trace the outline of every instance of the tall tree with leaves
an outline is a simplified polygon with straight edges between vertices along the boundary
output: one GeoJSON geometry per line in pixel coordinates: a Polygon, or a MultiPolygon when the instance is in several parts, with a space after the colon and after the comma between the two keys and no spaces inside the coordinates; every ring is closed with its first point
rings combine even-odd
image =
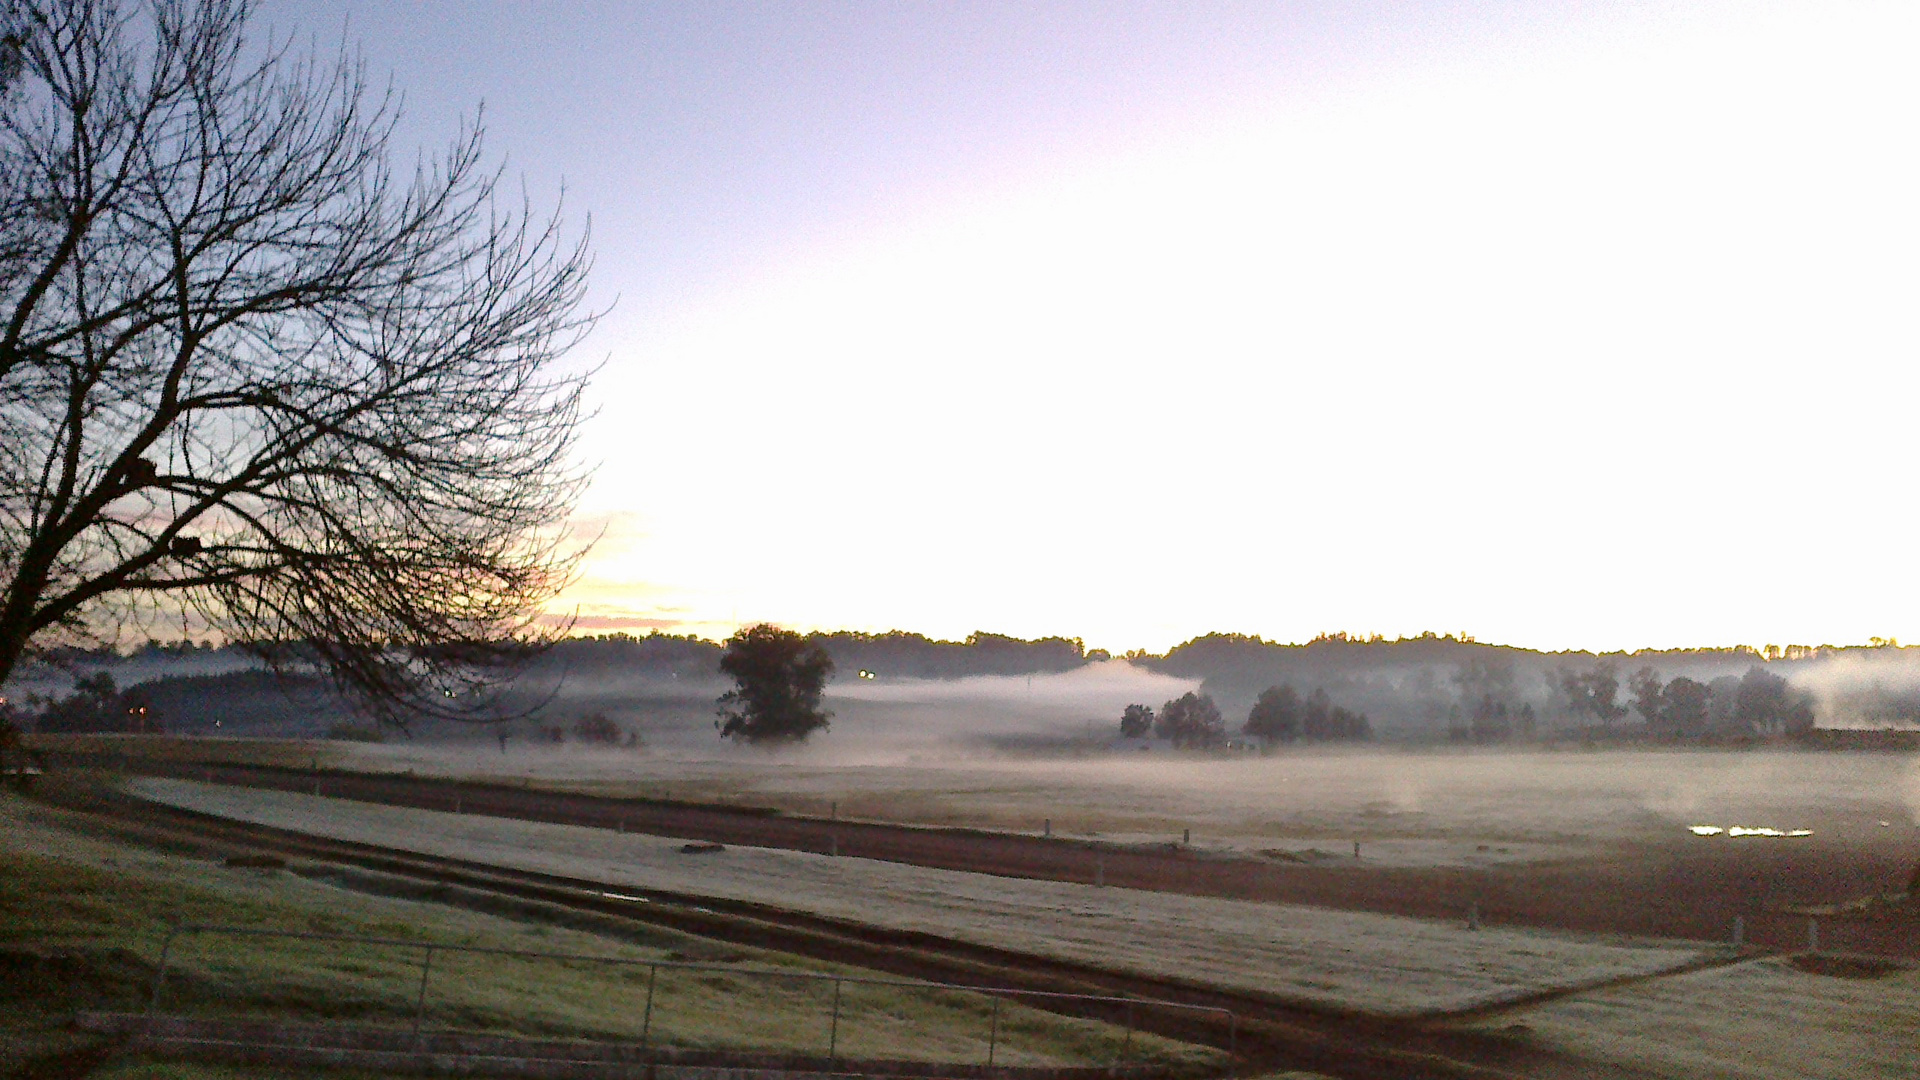
{"type": "Polygon", "coordinates": [[[1123,738],[1141,738],[1150,734],[1154,726],[1155,714],[1151,707],[1141,704],[1130,704],[1124,708],[1120,723],[1120,733],[1123,738]]]}
{"type": "Polygon", "coordinates": [[[715,722],[723,737],[751,744],[796,743],[829,726],[831,714],[820,707],[825,685],[835,667],[826,650],[797,633],[767,624],[759,624],[739,630],[728,640],[719,665],[722,672],[735,680],[735,688],[718,699],[720,719],[715,722]]]}
{"type": "Polygon", "coordinates": [[[1303,706],[1298,694],[1290,684],[1281,684],[1264,689],[1250,710],[1243,729],[1247,734],[1261,737],[1273,742],[1292,742],[1299,737],[1303,706]]]}
{"type": "Polygon", "coordinates": [[[1662,721],[1663,693],[1664,684],[1658,672],[1650,666],[1643,666],[1630,677],[1629,686],[1634,708],[1649,727],[1658,728],[1662,721]]]}
{"type": "Polygon", "coordinates": [[[1709,686],[1683,676],[1676,678],[1667,684],[1662,693],[1661,720],[1663,729],[1672,735],[1681,738],[1697,738],[1706,733],[1712,696],[1709,686]]]}
{"type": "Polygon", "coordinates": [[[1211,696],[1189,691],[1178,698],[1164,703],[1155,722],[1155,731],[1178,746],[1198,748],[1213,746],[1224,740],[1225,728],[1223,716],[1211,696]]]}
{"type": "Polygon", "coordinates": [[[1589,670],[1582,672],[1563,667],[1556,671],[1558,686],[1576,715],[1583,715],[1597,721],[1601,726],[1610,728],[1613,723],[1626,715],[1628,709],[1617,701],[1619,683],[1613,667],[1607,663],[1597,663],[1589,670]]]}
{"type": "Polygon", "coordinates": [[[537,611],[568,578],[572,561],[559,536],[582,479],[569,463],[583,379],[556,364],[591,321],[581,309],[589,260],[584,246],[522,201],[500,198],[475,125],[459,132],[442,155],[397,169],[390,158],[398,100],[369,91],[362,65],[349,54],[329,62],[250,35],[247,0],[10,0],[0,63],[0,391],[0,679],[34,647],[108,632],[120,622],[190,614],[278,665],[319,666],[378,715],[488,715],[495,667],[541,639],[537,611]]]}

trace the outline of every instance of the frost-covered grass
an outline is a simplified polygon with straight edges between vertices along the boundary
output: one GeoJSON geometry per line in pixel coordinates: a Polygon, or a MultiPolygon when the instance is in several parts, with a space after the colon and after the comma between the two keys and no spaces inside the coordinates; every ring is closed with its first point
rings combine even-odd
{"type": "Polygon", "coordinates": [[[1911,1080],[1920,1064],[1920,970],[1897,971],[1875,978],[1843,978],[1804,972],[1784,958],[1766,958],[1576,995],[1486,1022],[1495,1030],[1523,1024],[1529,1039],[1573,1055],[1635,1067],[1652,1076],[1691,1080],[1786,1080],[1809,1077],[1845,1077],[1854,1080],[1911,1080]]]}
{"type": "Polygon", "coordinates": [[[197,809],[332,836],[598,880],[772,904],[896,929],[921,931],[1152,975],[1174,974],[1192,980],[1295,1000],[1386,1013],[1450,1012],[1533,991],[1673,968],[1700,955],[1692,946],[1611,941],[1554,932],[1493,928],[1470,933],[1460,923],[985,875],[775,849],[741,848],[696,856],[681,854],[677,840],[592,829],[364,804],[291,793],[146,779],[131,782],[140,793],[197,809]]]}
{"type": "MultiPolygon", "coordinates": [[[[80,1008],[141,1009],[170,927],[189,922],[584,955],[585,961],[436,952],[425,1004],[428,1027],[635,1040],[642,1026],[649,961],[723,963],[729,970],[660,969],[650,1036],[658,1044],[810,1052],[826,1049],[832,983],[761,977],[745,971],[869,974],[757,950],[725,946],[668,930],[639,927],[615,937],[443,905],[365,894],[281,871],[242,870],[81,835],[68,813],[0,794],[0,1016],[0,1074],[8,1074],[6,1046],[31,1057],[62,1015],[80,1008]]],[[[222,936],[189,936],[175,942],[163,1005],[172,1011],[396,1024],[411,1023],[423,949],[419,948],[222,936]]],[[[841,1055],[969,1062],[985,1059],[992,1002],[976,995],[892,987],[846,987],[837,1046],[841,1055]]],[[[1003,1004],[995,1059],[1007,1063],[1104,1064],[1116,1058],[1124,1031],[1003,1004]]],[[[1163,1060],[1204,1060],[1212,1053],[1136,1035],[1133,1049],[1163,1060]]]]}
{"type": "Polygon", "coordinates": [[[1920,821],[1920,754],[1664,749],[1561,750],[1456,748],[1289,749],[1271,757],[1217,757],[1162,754],[1026,759],[930,753],[844,761],[822,750],[777,756],[756,752],[679,756],[514,744],[504,755],[494,746],[392,743],[335,747],[342,767],[490,779],[610,795],[637,795],[768,806],[813,815],[1039,833],[1048,821],[1056,835],[1175,839],[1190,829],[1195,844],[1227,849],[1347,852],[1360,839],[1369,865],[1464,865],[1564,857],[1622,843],[1689,842],[1688,824],[1814,828],[1824,842],[1846,833],[1881,843],[1886,828],[1911,833],[1920,821]]]}

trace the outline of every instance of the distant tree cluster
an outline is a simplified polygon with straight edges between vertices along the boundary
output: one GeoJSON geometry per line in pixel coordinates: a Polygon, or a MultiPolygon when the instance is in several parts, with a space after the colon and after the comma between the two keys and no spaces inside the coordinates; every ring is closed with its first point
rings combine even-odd
{"type": "Polygon", "coordinates": [[[1560,667],[1555,670],[1555,681],[1574,715],[1587,718],[1606,728],[1628,715],[1628,708],[1617,701],[1619,682],[1612,664],[1601,663],[1582,673],[1566,667],[1560,667]]]}
{"type": "Polygon", "coordinates": [[[600,746],[636,745],[637,737],[622,728],[602,712],[593,712],[576,720],[573,730],[576,741],[585,745],[600,746]]]}
{"type": "Polygon", "coordinates": [[[1291,743],[1297,740],[1316,741],[1367,741],[1372,735],[1370,723],[1366,715],[1334,704],[1324,688],[1316,688],[1303,699],[1291,685],[1285,683],[1266,687],[1252,706],[1243,728],[1244,733],[1262,738],[1273,744],[1291,743]]]}
{"type": "Polygon", "coordinates": [[[1225,741],[1225,724],[1220,710],[1211,696],[1190,692],[1164,703],[1154,723],[1154,730],[1157,735],[1170,741],[1176,746],[1191,748],[1204,748],[1218,745],[1225,741]]]}
{"type": "Polygon", "coordinates": [[[141,686],[122,692],[108,672],[99,672],[76,679],[73,694],[53,700],[28,699],[28,710],[38,709],[33,724],[35,730],[45,733],[157,733],[163,730],[160,718],[141,686]]]}
{"type": "Polygon", "coordinates": [[[619,633],[568,638],[554,644],[536,665],[573,673],[603,676],[634,675],[675,678],[707,678],[715,672],[723,650],[722,644],[691,635],[674,635],[655,632],[642,636],[619,633]]]}
{"type": "Polygon", "coordinates": [[[1130,704],[1124,709],[1120,722],[1120,734],[1127,738],[1145,738],[1150,734],[1167,740],[1177,747],[1201,749],[1217,746],[1225,742],[1226,727],[1222,713],[1212,696],[1190,692],[1164,703],[1158,713],[1145,704],[1130,704]]]}
{"type": "Polygon", "coordinates": [[[1706,685],[1683,675],[1663,683],[1657,670],[1643,666],[1629,681],[1635,708],[1654,737],[1671,740],[1690,740],[1710,737],[1766,735],[1801,735],[1813,729],[1815,720],[1811,697],[1775,674],[1755,664],[1741,677],[1726,676],[1706,685]]]}

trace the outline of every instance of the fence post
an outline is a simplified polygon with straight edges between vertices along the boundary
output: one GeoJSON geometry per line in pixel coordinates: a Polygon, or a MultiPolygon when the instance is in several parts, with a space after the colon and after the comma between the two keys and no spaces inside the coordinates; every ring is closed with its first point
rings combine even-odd
{"type": "Polygon", "coordinates": [[[997,1041],[998,1018],[1000,1013],[1000,997],[994,996],[990,1029],[989,1050],[986,1064],[990,1067],[994,1064],[997,1041]]]}
{"type": "Polygon", "coordinates": [[[655,985],[657,977],[658,964],[650,964],[641,1043],[641,1049],[646,1049],[649,1043],[651,1019],[654,1006],[655,985]]]}
{"type": "Polygon", "coordinates": [[[150,998],[147,1013],[147,1031],[150,1035],[161,996],[162,989],[170,960],[170,954],[176,938],[188,928],[176,924],[170,931],[163,945],[163,949],[150,998]]]}
{"type": "Polygon", "coordinates": [[[836,978],[834,982],[834,995],[830,1025],[829,1061],[834,1060],[837,1054],[837,1030],[841,1001],[842,980],[836,978]]]}
{"type": "Polygon", "coordinates": [[[1229,1053],[1231,1057],[1237,1057],[1237,1013],[1230,1011],[1228,1013],[1230,1024],[1229,1047],[1229,1053]]]}
{"type": "Polygon", "coordinates": [[[430,943],[425,948],[416,998],[416,1006],[413,1027],[413,1037],[416,1053],[420,1045],[422,1021],[424,1012],[424,1000],[430,973],[431,964],[435,949],[430,943]]]}
{"type": "Polygon", "coordinates": [[[1808,951],[1813,954],[1819,952],[1819,929],[1817,919],[1809,918],[1807,927],[1808,951]]]}
{"type": "Polygon", "coordinates": [[[1131,1055],[1131,1044],[1135,1021],[1134,1003],[1130,1000],[1127,1005],[1127,1017],[1125,1035],[1121,1058],[1122,1063],[1129,1060],[1131,1055]]]}
{"type": "Polygon", "coordinates": [[[1735,915],[1732,924],[1731,939],[1733,947],[1737,949],[1742,947],[1744,943],[1744,925],[1742,916],[1735,915]]]}

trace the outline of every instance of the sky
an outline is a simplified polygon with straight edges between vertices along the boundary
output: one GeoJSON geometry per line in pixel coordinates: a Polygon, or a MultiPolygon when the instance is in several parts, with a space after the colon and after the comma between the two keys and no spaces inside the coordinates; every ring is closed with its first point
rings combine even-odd
{"type": "Polygon", "coordinates": [[[478,108],[507,176],[591,231],[598,327],[568,362],[596,368],[580,461],[595,470],[575,527],[597,543],[553,611],[582,630],[724,634],[741,625],[1082,637],[1089,647],[1160,649],[1213,630],[1303,641],[1323,631],[1412,635],[1431,630],[1551,650],[1920,639],[1920,575],[1912,565],[1920,166],[1920,7],[1873,2],[1181,3],[583,3],[266,0],[259,25],[326,43],[357,41],[371,71],[406,94],[408,145],[440,146],[478,108]]]}

